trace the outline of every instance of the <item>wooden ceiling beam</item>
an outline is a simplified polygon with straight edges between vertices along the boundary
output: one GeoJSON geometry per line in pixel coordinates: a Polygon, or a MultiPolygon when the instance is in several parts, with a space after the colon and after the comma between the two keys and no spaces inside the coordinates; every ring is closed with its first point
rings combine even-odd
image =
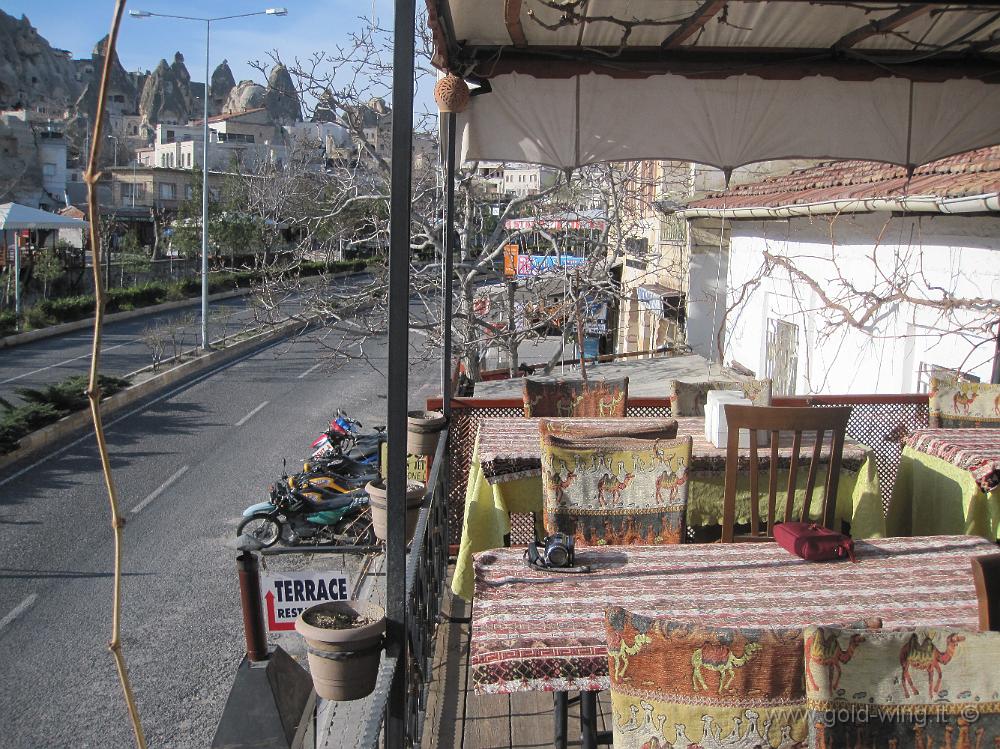
{"type": "Polygon", "coordinates": [[[522,5],[522,0],[505,0],[504,7],[505,26],[514,46],[518,48],[528,47],[528,43],[526,38],[520,16],[522,5]]]}
{"type": "Polygon", "coordinates": [[[661,48],[667,49],[676,47],[681,45],[699,31],[717,14],[725,7],[727,0],[707,0],[660,44],[661,48]]]}
{"type": "Polygon", "coordinates": [[[940,7],[929,3],[921,3],[907,6],[881,19],[874,20],[846,34],[833,44],[833,49],[838,50],[848,49],[866,39],[886,33],[899,27],[940,7]]]}

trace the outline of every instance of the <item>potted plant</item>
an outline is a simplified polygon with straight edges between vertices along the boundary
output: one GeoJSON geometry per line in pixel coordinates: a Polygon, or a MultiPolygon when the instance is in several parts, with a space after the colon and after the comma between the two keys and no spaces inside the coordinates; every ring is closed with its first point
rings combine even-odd
{"type": "Polygon", "coordinates": [[[414,455],[433,455],[437,447],[440,433],[446,422],[444,415],[438,411],[426,411],[418,410],[408,412],[408,428],[407,453],[414,455]]]}
{"type": "MultiPolygon", "coordinates": [[[[383,541],[387,541],[387,492],[383,478],[380,478],[366,484],[366,490],[369,495],[373,529],[377,538],[383,541]]],[[[423,483],[411,480],[407,482],[406,501],[406,542],[409,543],[413,536],[426,489],[423,483]]]]}
{"type": "Polygon", "coordinates": [[[309,668],[315,691],[322,699],[343,701],[363,698],[374,690],[378,672],[385,628],[385,610],[375,603],[355,601],[336,601],[322,603],[309,607],[300,613],[295,624],[296,631],[306,639],[309,668]]]}

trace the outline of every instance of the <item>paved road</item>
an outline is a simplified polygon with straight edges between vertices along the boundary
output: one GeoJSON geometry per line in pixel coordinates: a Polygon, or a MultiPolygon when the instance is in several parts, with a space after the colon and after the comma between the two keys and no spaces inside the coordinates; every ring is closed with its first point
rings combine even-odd
{"type": "MultiPolygon", "coordinates": [[[[92,328],[85,328],[59,336],[0,350],[0,398],[16,401],[16,388],[35,388],[77,374],[87,374],[92,342],[92,328]]],[[[194,305],[166,312],[158,312],[106,325],[103,334],[102,371],[108,374],[122,375],[150,365],[152,361],[152,349],[144,340],[149,330],[160,329],[162,337],[172,333],[183,350],[197,345],[200,334],[200,305],[194,305]]],[[[214,340],[224,335],[234,334],[255,323],[255,315],[248,296],[212,302],[210,309],[210,336],[214,340]]],[[[360,282],[364,276],[331,281],[331,289],[337,294],[360,282]]],[[[295,299],[288,299],[281,306],[281,315],[290,315],[301,308],[295,299]]],[[[173,353],[173,344],[166,340],[166,357],[173,353]]]]}
{"type": "MultiPolygon", "coordinates": [[[[235,570],[234,532],[242,508],[263,497],[263,488],[280,473],[282,457],[299,457],[336,407],[343,406],[367,424],[385,423],[385,340],[374,341],[366,353],[379,371],[358,360],[335,371],[315,366],[323,348],[314,338],[303,338],[273,346],[171,392],[109,422],[109,441],[126,519],[123,635],[125,651],[151,747],[206,747],[212,739],[243,645],[235,570]]],[[[0,671],[5,682],[0,694],[0,744],[6,749],[45,747],[128,747],[132,740],[111,657],[107,651],[113,553],[107,506],[91,436],[87,436],[15,478],[0,477],[0,671]]],[[[411,402],[415,406],[438,387],[435,366],[411,367],[411,402]]]]}

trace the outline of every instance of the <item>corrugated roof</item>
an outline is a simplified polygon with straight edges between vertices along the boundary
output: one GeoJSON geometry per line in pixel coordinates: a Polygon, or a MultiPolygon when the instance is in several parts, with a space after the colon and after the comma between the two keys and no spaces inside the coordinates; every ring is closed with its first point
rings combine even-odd
{"type": "Polygon", "coordinates": [[[867,161],[847,161],[831,162],[735,187],[686,204],[689,209],[773,208],[847,200],[894,199],[923,197],[948,199],[1000,193],[1000,147],[989,147],[952,156],[917,168],[909,179],[902,167],[867,161]]]}

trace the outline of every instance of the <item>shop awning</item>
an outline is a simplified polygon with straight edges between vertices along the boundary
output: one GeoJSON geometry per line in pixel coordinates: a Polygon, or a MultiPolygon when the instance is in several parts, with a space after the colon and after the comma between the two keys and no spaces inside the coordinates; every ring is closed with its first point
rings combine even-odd
{"type": "Polygon", "coordinates": [[[807,2],[803,0],[560,0],[427,0],[435,43],[435,64],[474,82],[488,83],[458,118],[460,158],[535,162],[566,169],[600,161],[659,159],[691,161],[728,169],[747,163],[783,158],[864,159],[912,167],[975,148],[1000,144],[1000,3],[901,3],[807,2]]]}

